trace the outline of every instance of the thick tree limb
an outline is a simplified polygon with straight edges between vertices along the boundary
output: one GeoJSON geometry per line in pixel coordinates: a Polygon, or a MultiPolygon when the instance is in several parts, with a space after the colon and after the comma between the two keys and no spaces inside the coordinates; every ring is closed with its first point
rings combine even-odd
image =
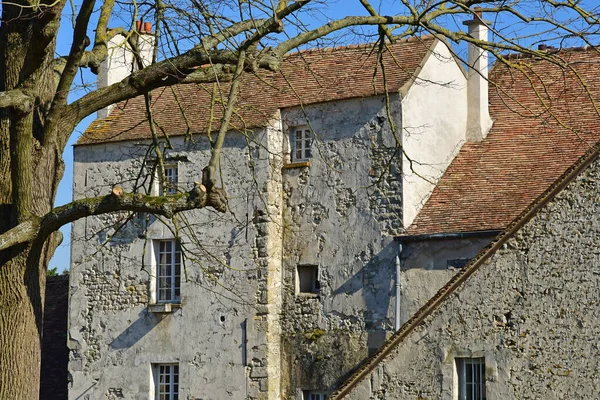
{"type": "Polygon", "coordinates": [[[197,184],[190,192],[169,196],[151,196],[139,194],[126,193],[114,188],[109,195],[78,200],[56,208],[42,217],[33,216],[10,230],[0,235],[0,251],[19,244],[30,242],[37,237],[47,237],[64,225],[85,217],[121,211],[127,211],[149,213],[171,218],[177,213],[190,210],[211,207],[220,212],[225,212],[227,205],[227,197],[222,189],[214,187],[209,192],[202,184],[197,184]]]}
{"type": "Polygon", "coordinates": [[[122,192],[112,193],[106,196],[77,200],[65,205],[56,208],[42,218],[40,224],[40,232],[52,232],[66,224],[85,217],[120,211],[128,211],[148,213],[159,215],[169,218],[180,212],[195,209],[205,208],[210,206],[221,212],[225,212],[227,200],[221,188],[214,188],[209,192],[201,185],[197,185],[194,189],[189,192],[170,196],[152,196],[122,192]]]}
{"type": "MultiPolygon", "coordinates": [[[[368,0],[360,0],[360,1],[364,8],[368,11],[370,15],[374,16],[378,15],[376,11],[373,7],[369,2],[368,0]]],[[[385,34],[392,44],[396,41],[395,40],[392,34],[389,29],[386,25],[380,25],[380,28],[385,34]]]]}
{"type": "Polygon", "coordinates": [[[0,235],[0,251],[4,250],[16,245],[32,241],[37,235],[40,224],[40,218],[31,218],[0,235]]]}
{"type": "Polygon", "coordinates": [[[28,95],[20,89],[15,89],[3,92],[0,92],[0,108],[12,108],[22,112],[27,112],[31,110],[33,106],[34,101],[33,97],[28,95]]]}

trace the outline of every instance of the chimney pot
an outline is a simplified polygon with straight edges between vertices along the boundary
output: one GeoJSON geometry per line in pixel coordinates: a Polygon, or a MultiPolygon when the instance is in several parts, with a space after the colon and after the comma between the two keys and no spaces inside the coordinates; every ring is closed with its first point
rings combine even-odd
{"type": "Polygon", "coordinates": [[[482,7],[474,7],[473,11],[474,11],[475,16],[479,18],[480,20],[483,16],[483,12],[481,8],[482,7]]]}
{"type": "Polygon", "coordinates": [[[136,23],[136,31],[140,32],[142,27],[142,22],[139,20],[137,20],[136,23]]]}
{"type": "Polygon", "coordinates": [[[152,33],[152,26],[150,22],[145,22],[144,25],[144,31],[147,33],[152,33]]]}

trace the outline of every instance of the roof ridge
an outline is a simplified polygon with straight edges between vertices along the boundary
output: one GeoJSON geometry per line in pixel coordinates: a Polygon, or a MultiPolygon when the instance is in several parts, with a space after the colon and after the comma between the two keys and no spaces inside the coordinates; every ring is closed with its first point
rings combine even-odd
{"type": "MultiPolygon", "coordinates": [[[[315,48],[303,49],[291,52],[286,53],[285,58],[296,55],[324,52],[322,53],[329,52],[358,49],[363,48],[368,48],[376,44],[378,42],[367,42],[369,43],[364,43],[344,45],[329,47],[315,48]]],[[[404,38],[400,38],[396,43],[388,43],[393,46],[412,42],[417,41],[423,41],[437,38],[432,34],[425,34],[418,36],[411,36],[404,38]]]]}
{"type": "Polygon", "coordinates": [[[511,238],[534,216],[571,182],[600,155],[600,141],[591,147],[521,213],[487,246],[459,272],[455,275],[423,306],[369,358],[334,392],[330,395],[329,400],[340,400],[346,395],[370,373],[384,359],[415,329],[470,277],[474,273],[505,243],[511,238]]]}
{"type": "Polygon", "coordinates": [[[508,60],[523,59],[535,59],[543,61],[547,61],[548,60],[542,57],[543,54],[549,54],[551,55],[563,53],[569,53],[589,51],[593,50],[600,51],[600,45],[594,45],[576,46],[570,47],[558,48],[551,46],[539,45],[545,47],[534,50],[532,49],[530,53],[525,52],[507,53],[499,55],[503,58],[508,60]]]}

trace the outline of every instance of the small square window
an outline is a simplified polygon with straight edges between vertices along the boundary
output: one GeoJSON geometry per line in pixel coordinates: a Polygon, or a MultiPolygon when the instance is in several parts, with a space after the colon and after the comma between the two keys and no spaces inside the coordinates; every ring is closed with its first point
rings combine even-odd
{"type": "Polygon", "coordinates": [[[318,265],[297,265],[297,289],[299,293],[319,293],[320,287],[318,265]]]}
{"type": "Polygon", "coordinates": [[[292,130],[293,134],[292,137],[294,145],[293,154],[293,161],[304,161],[308,160],[311,156],[312,135],[310,130],[306,127],[297,127],[292,130]]]}
{"type": "Polygon", "coordinates": [[[458,400],[486,400],[485,379],[485,358],[456,358],[456,368],[458,379],[458,400]]]}
{"type": "Polygon", "coordinates": [[[179,368],[178,364],[153,364],[153,370],[154,380],[155,400],[179,400],[179,368]]]}
{"type": "Polygon", "coordinates": [[[316,391],[304,390],[303,393],[303,400],[326,400],[327,396],[325,392],[316,391]]]}
{"type": "Polygon", "coordinates": [[[176,240],[160,240],[155,242],[156,262],[156,301],[159,303],[171,302],[176,303],[180,301],[180,284],[182,257],[180,243],[176,240]]]}

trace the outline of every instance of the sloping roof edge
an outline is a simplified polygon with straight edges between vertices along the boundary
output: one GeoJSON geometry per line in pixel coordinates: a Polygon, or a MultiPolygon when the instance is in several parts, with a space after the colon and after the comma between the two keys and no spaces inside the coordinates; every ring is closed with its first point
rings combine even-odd
{"type": "Polygon", "coordinates": [[[384,360],[393,350],[397,346],[452,294],[474,273],[505,243],[511,238],[547,204],[570,183],[600,155],[600,140],[573,164],[551,185],[517,217],[513,220],[497,238],[484,249],[466,266],[445,285],[422,307],[388,340],[334,392],[330,395],[329,400],[339,400],[343,398],[384,360]]]}
{"type": "MultiPolygon", "coordinates": [[[[448,40],[444,37],[440,37],[437,35],[431,35],[434,39],[420,63],[406,83],[399,88],[398,91],[402,97],[405,97],[418,79],[424,67],[429,60],[435,53],[435,49],[439,44],[443,44],[448,50],[452,58],[466,79],[467,73],[464,66],[460,64],[460,60],[456,52],[452,48],[448,40]]],[[[426,35],[421,37],[422,38],[430,37],[426,35]]]]}

